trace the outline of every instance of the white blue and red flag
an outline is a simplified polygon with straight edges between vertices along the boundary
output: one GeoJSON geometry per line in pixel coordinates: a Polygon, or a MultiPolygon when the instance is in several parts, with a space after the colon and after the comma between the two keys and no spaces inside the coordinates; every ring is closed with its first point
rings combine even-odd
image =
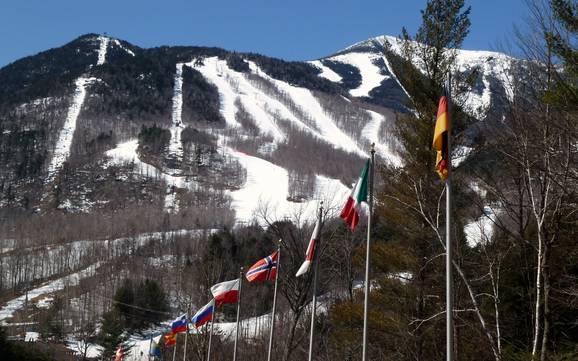
{"type": "Polygon", "coordinates": [[[176,319],[171,323],[171,329],[173,334],[185,332],[187,331],[187,314],[183,314],[176,319]]]}
{"type": "Polygon", "coordinates": [[[250,282],[261,282],[269,280],[275,280],[277,274],[278,252],[277,250],[270,255],[256,262],[246,273],[246,279],[250,282]]]}
{"type": "Polygon", "coordinates": [[[238,298],[239,291],[240,279],[235,280],[222,282],[215,285],[211,287],[211,292],[215,300],[217,306],[220,306],[222,304],[233,304],[237,302],[238,298]]]}
{"type": "Polygon", "coordinates": [[[194,325],[197,329],[198,328],[205,324],[206,322],[211,321],[214,313],[215,304],[215,300],[213,299],[207,304],[203,307],[192,317],[191,321],[194,325]]]}

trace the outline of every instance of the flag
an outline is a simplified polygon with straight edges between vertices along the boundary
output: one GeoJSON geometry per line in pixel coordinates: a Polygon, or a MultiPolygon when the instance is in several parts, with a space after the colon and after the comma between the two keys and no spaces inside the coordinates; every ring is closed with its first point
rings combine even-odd
{"type": "Polygon", "coordinates": [[[121,343],[118,347],[118,348],[115,355],[115,361],[121,361],[123,357],[123,352],[122,345],[121,343]]]}
{"type": "Polygon", "coordinates": [[[345,204],[341,212],[340,217],[348,224],[353,232],[359,221],[361,202],[367,202],[368,188],[368,177],[370,162],[368,158],[359,178],[345,204]]]}
{"type": "Polygon", "coordinates": [[[187,331],[187,316],[188,315],[184,314],[175,319],[171,324],[171,329],[173,334],[185,332],[187,331]]]}
{"type": "Polygon", "coordinates": [[[222,304],[233,304],[237,302],[239,290],[239,279],[234,280],[222,282],[215,285],[211,287],[211,292],[214,297],[217,306],[220,306],[222,304]]]}
{"type": "Polygon", "coordinates": [[[215,299],[212,299],[210,302],[203,307],[193,316],[191,321],[196,326],[194,327],[198,328],[205,324],[206,322],[211,321],[213,316],[215,303],[215,299]]]}
{"type": "Polygon", "coordinates": [[[307,248],[305,260],[297,272],[295,277],[298,277],[306,273],[309,269],[313,260],[316,244],[319,238],[320,225],[318,220],[317,222],[307,248]]]}
{"type": "Polygon", "coordinates": [[[446,180],[448,176],[449,161],[448,146],[448,133],[450,125],[448,106],[448,101],[446,96],[442,96],[440,99],[438,109],[433,141],[433,149],[437,151],[435,169],[442,180],[446,180]]]}
{"type": "Polygon", "coordinates": [[[161,358],[161,350],[158,344],[158,343],[153,340],[151,340],[151,343],[149,353],[150,356],[161,358]]]}
{"type": "Polygon", "coordinates": [[[169,333],[164,335],[164,342],[165,346],[172,346],[176,345],[177,337],[177,335],[171,332],[169,333]]]}
{"type": "Polygon", "coordinates": [[[275,251],[270,255],[258,261],[247,271],[246,275],[246,279],[250,282],[262,282],[268,280],[275,280],[277,273],[278,251],[275,251]]]}

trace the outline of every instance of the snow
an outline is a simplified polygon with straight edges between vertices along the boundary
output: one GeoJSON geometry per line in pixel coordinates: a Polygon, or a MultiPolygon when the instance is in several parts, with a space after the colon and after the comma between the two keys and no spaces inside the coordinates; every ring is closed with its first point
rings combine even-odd
{"type": "Polygon", "coordinates": [[[316,61],[310,61],[309,63],[321,70],[321,72],[319,76],[323,77],[333,82],[340,82],[342,81],[342,77],[338,74],[328,67],[322,64],[323,63],[319,60],[314,60],[316,61]]]}
{"type": "Polygon", "coordinates": [[[398,167],[402,165],[401,159],[391,150],[389,146],[381,142],[379,138],[380,130],[383,125],[385,121],[385,117],[381,114],[370,110],[367,110],[371,117],[371,121],[365,125],[361,132],[362,137],[366,139],[371,143],[375,143],[375,147],[377,154],[381,156],[393,165],[398,167]]]}
{"type": "Polygon", "coordinates": [[[78,285],[81,279],[94,275],[96,270],[101,264],[98,262],[80,271],[73,273],[55,280],[47,282],[39,287],[31,290],[26,294],[11,300],[6,303],[4,307],[0,311],[0,324],[6,325],[6,320],[12,317],[15,312],[23,308],[27,300],[31,302],[36,298],[62,290],[64,287],[78,285]]]}
{"type": "Polygon", "coordinates": [[[59,134],[57,142],[55,146],[52,158],[48,168],[47,184],[53,181],[58,171],[62,168],[63,164],[68,158],[69,156],[77,121],[79,115],[87,93],[86,88],[87,86],[97,79],[95,78],[80,77],[75,82],[76,87],[71,106],[70,105],[64,125],[59,134]]]}
{"type": "Polygon", "coordinates": [[[486,243],[490,241],[494,231],[494,226],[496,219],[496,215],[491,207],[487,206],[484,209],[484,214],[476,220],[465,225],[464,227],[464,231],[468,245],[473,248],[474,247],[481,243],[486,243]]]}
{"type": "Polygon", "coordinates": [[[31,332],[29,331],[25,333],[24,341],[27,342],[35,342],[39,340],[40,336],[41,335],[37,332],[31,332]]]}
{"type": "MultiPolygon", "coordinates": [[[[68,337],[66,341],[66,347],[72,350],[77,355],[83,355],[85,348],[85,342],[82,340],[78,340],[73,337],[68,337]]],[[[102,346],[92,343],[88,343],[86,350],[86,357],[89,358],[95,359],[99,357],[104,349],[102,346]]]]}
{"type": "Polygon", "coordinates": [[[112,40],[114,44],[122,49],[130,55],[134,57],[135,55],[135,53],[131,50],[125,47],[121,44],[119,40],[115,39],[112,39],[112,40]]]}
{"type": "Polygon", "coordinates": [[[474,148],[466,146],[460,146],[453,149],[452,154],[452,167],[458,167],[461,163],[465,161],[472,152],[474,148]]]}
{"type": "Polygon", "coordinates": [[[332,57],[329,59],[332,60],[351,65],[357,68],[360,72],[362,79],[360,86],[349,91],[352,96],[359,97],[365,97],[369,96],[369,92],[380,85],[383,80],[389,77],[382,74],[380,68],[372,62],[376,60],[382,58],[382,56],[377,54],[353,52],[332,57]]]}
{"type": "Polygon", "coordinates": [[[181,139],[181,135],[184,125],[182,121],[182,116],[183,94],[182,96],[183,79],[182,75],[183,71],[183,64],[179,62],[176,66],[176,70],[174,82],[174,88],[172,108],[172,121],[170,129],[171,137],[169,145],[169,154],[178,160],[182,160],[183,150],[181,139]]]}
{"type": "Polygon", "coordinates": [[[100,46],[98,52],[98,56],[97,65],[101,65],[105,63],[107,50],[109,41],[110,41],[110,38],[102,36],[99,36],[98,39],[100,42],[100,46]]]}
{"type": "Polygon", "coordinates": [[[188,64],[200,72],[219,89],[221,105],[221,112],[228,125],[234,128],[239,126],[236,120],[235,116],[238,110],[234,102],[238,99],[241,103],[243,107],[250,115],[262,133],[272,136],[276,142],[285,140],[285,136],[277,125],[275,119],[266,111],[272,99],[262,91],[256,88],[244,75],[229,68],[226,61],[214,57],[203,60],[204,65],[195,65],[194,61],[188,64]]]}
{"type": "MultiPolygon", "coordinates": [[[[360,149],[358,145],[350,136],[345,133],[336,125],[335,121],[328,116],[319,102],[309,89],[293,86],[282,81],[272,78],[264,72],[253,62],[249,62],[251,70],[257,74],[267,79],[283,92],[289,95],[291,99],[315,124],[323,140],[337,148],[340,148],[348,152],[357,154],[364,158],[368,157],[368,154],[360,149]]],[[[299,119],[297,122],[303,124],[299,119]]],[[[290,120],[295,118],[293,115],[290,120]]]]}
{"type": "Polygon", "coordinates": [[[237,97],[237,94],[225,77],[223,77],[223,72],[228,69],[226,62],[219,60],[218,57],[212,57],[203,59],[203,65],[196,64],[195,60],[191,61],[188,65],[193,67],[202,73],[204,77],[216,86],[218,90],[220,99],[221,107],[220,111],[229,127],[234,128],[240,127],[240,124],[236,121],[235,116],[237,109],[234,103],[237,97]]]}
{"type": "Polygon", "coordinates": [[[279,219],[301,215],[304,220],[311,220],[315,218],[319,200],[323,200],[326,207],[336,206],[346,199],[350,190],[339,181],[320,176],[316,176],[316,191],[313,200],[300,203],[291,202],[287,200],[289,193],[289,180],[287,170],[263,159],[227,148],[226,152],[236,159],[247,171],[246,181],[241,189],[228,192],[232,199],[232,205],[236,213],[237,222],[250,222],[263,215],[263,212],[269,212],[268,217],[279,219]]]}

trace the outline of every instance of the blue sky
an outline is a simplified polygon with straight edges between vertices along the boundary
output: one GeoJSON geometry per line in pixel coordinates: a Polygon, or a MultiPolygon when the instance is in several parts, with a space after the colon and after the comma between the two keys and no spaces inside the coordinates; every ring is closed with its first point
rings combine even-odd
{"type": "MultiPolygon", "coordinates": [[[[239,51],[251,51],[291,60],[308,60],[331,54],[358,41],[382,34],[398,35],[403,25],[413,32],[420,23],[420,9],[424,8],[425,0],[204,0],[101,0],[97,1],[75,0],[2,0],[0,6],[0,67],[22,57],[65,44],[80,35],[91,32],[109,34],[143,47],[166,45],[193,45],[216,46],[239,51]]],[[[510,36],[514,24],[521,24],[526,13],[523,0],[465,0],[472,8],[472,28],[463,48],[491,50],[510,36]]]]}

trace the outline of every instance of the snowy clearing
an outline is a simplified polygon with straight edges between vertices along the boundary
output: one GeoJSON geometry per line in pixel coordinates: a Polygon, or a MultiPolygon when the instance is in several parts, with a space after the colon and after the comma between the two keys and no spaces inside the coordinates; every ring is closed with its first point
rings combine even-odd
{"type": "Polygon", "coordinates": [[[390,147],[381,141],[379,136],[381,127],[385,121],[385,117],[382,114],[369,110],[366,111],[371,115],[372,119],[361,131],[361,135],[371,143],[375,143],[375,147],[377,154],[381,156],[393,165],[398,167],[402,165],[401,160],[390,148],[390,147]]]}
{"type": "Polygon", "coordinates": [[[362,53],[354,52],[350,53],[331,57],[330,60],[336,61],[354,66],[358,69],[362,78],[362,81],[359,87],[350,90],[349,92],[352,96],[359,97],[368,97],[371,90],[379,86],[384,79],[388,78],[388,76],[383,75],[380,68],[374,64],[375,60],[382,58],[380,55],[369,53],[362,53]]]}
{"type": "Polygon", "coordinates": [[[309,63],[321,70],[321,72],[319,76],[323,77],[333,82],[340,82],[342,81],[342,77],[338,74],[328,67],[322,64],[323,63],[319,60],[314,60],[316,61],[310,61],[309,63]]]}
{"type": "Polygon", "coordinates": [[[287,200],[289,193],[289,180],[287,170],[263,159],[227,148],[226,152],[238,160],[247,172],[246,182],[240,190],[230,191],[229,194],[233,200],[232,205],[236,213],[237,222],[249,222],[256,220],[262,223],[261,217],[265,212],[269,218],[274,220],[301,215],[302,221],[309,221],[314,220],[319,201],[323,200],[326,208],[337,206],[346,200],[350,190],[339,181],[320,176],[316,176],[316,191],[313,200],[300,203],[291,202],[287,200]]]}
{"type": "Polygon", "coordinates": [[[86,88],[87,86],[97,79],[93,78],[79,77],[75,83],[76,87],[71,106],[70,105],[64,125],[60,132],[48,169],[47,183],[52,182],[57,173],[62,167],[63,163],[67,160],[69,156],[77,121],[79,115],[87,93],[86,88]]]}
{"type": "Polygon", "coordinates": [[[98,262],[82,270],[52,281],[50,281],[39,287],[31,290],[26,294],[12,300],[8,301],[2,309],[0,309],[0,324],[5,325],[7,319],[12,318],[15,312],[23,308],[28,299],[29,303],[36,298],[62,290],[67,286],[73,286],[77,285],[81,279],[94,275],[101,263],[98,262]]]}
{"type": "Polygon", "coordinates": [[[105,63],[107,50],[108,48],[108,44],[110,40],[110,38],[102,36],[99,36],[98,39],[100,42],[100,46],[98,52],[98,56],[97,65],[101,65],[105,63]]]}
{"type": "Polygon", "coordinates": [[[172,107],[172,121],[170,129],[171,138],[169,145],[169,156],[175,157],[178,161],[182,159],[183,149],[181,141],[181,134],[184,127],[182,120],[182,108],[183,102],[182,93],[183,79],[182,75],[183,71],[183,64],[179,63],[176,65],[176,69],[174,81],[174,87],[172,107]]]}

